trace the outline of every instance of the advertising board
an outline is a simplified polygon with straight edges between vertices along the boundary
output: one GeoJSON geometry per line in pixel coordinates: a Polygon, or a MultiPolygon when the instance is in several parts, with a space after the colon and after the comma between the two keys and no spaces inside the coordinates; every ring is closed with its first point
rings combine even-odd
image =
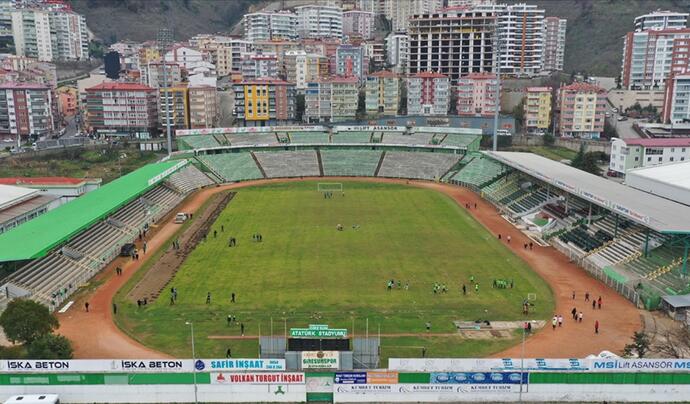
{"type": "Polygon", "coordinates": [[[302,369],[338,369],[339,365],[339,351],[305,351],[301,353],[301,361],[302,369]]]}
{"type": "Polygon", "coordinates": [[[305,384],[305,374],[300,372],[267,372],[227,373],[222,373],[211,373],[211,384],[305,384]]]}
{"type": "Polygon", "coordinates": [[[224,370],[225,371],[278,371],[285,370],[285,359],[200,359],[195,361],[188,359],[155,360],[147,359],[128,359],[126,360],[0,360],[0,372],[23,373],[43,373],[59,371],[63,373],[74,372],[125,372],[129,373],[148,372],[183,372],[224,370]]]}

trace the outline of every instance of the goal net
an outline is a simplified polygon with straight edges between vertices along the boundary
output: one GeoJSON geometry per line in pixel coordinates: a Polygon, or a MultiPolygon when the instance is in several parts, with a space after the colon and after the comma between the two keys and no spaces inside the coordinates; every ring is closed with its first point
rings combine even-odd
{"type": "Polygon", "coordinates": [[[320,192],[341,192],[343,191],[343,187],[342,183],[318,183],[317,186],[317,190],[320,192]]]}

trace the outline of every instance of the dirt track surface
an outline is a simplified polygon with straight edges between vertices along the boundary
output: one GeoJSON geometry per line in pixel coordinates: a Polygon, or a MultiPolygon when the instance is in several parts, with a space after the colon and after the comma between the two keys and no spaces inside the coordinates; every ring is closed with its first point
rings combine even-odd
{"type": "MultiPolygon", "coordinates": [[[[384,182],[406,184],[439,191],[454,199],[463,207],[469,202],[472,208],[468,211],[493,234],[511,235],[512,243],[506,245],[529,264],[552,288],[556,302],[556,314],[563,314],[564,326],[553,331],[549,325],[526,340],[525,353],[526,357],[580,358],[606,350],[620,353],[633,332],[641,328],[640,313],[629,301],[588,275],[584,270],[569,262],[566,257],[550,247],[537,247],[532,251],[522,249],[529,239],[499,215],[494,207],[469,190],[449,185],[418,181],[395,180],[378,178],[363,178],[356,181],[384,182]],[[602,296],[602,310],[592,310],[591,303],[584,304],[584,294],[587,290],[596,298],[602,296]],[[570,321],[570,312],[574,306],[584,312],[583,324],[575,324],[570,321]],[[594,333],[595,319],[601,324],[599,334],[594,333]],[[576,291],[576,299],[572,300],[572,291],[576,291]],[[473,208],[475,202],[478,209],[473,208]]],[[[81,297],[66,313],[58,315],[61,325],[58,332],[66,336],[73,342],[75,358],[166,358],[170,356],[146,347],[129,337],[114,324],[112,316],[112,300],[115,294],[142,265],[153,252],[158,250],[178,229],[171,214],[166,220],[159,222],[159,226],[148,242],[148,254],[138,261],[119,258],[110,264],[96,279],[102,279],[104,283],[92,293],[81,297]],[[123,276],[115,276],[114,269],[119,265],[125,270],[123,276]],[[90,302],[90,312],[86,313],[84,309],[84,301],[90,302]]],[[[277,182],[309,180],[309,178],[287,180],[283,179],[252,181],[203,189],[188,198],[174,211],[196,212],[211,195],[226,190],[277,182]]],[[[497,357],[519,357],[522,351],[519,345],[492,356],[497,357]]],[[[349,181],[353,178],[329,178],[333,180],[349,181]]]]}

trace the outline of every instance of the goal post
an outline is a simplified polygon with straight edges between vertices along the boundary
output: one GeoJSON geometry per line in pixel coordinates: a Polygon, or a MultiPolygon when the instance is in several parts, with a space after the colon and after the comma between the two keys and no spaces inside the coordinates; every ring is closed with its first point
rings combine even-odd
{"type": "Polygon", "coordinates": [[[318,192],[342,192],[343,190],[343,184],[341,183],[319,183],[318,182],[317,187],[318,192]]]}

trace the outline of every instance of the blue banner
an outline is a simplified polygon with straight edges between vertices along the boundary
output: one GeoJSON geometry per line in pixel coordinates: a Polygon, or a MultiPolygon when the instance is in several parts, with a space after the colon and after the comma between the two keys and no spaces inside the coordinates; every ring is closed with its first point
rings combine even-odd
{"type": "MultiPolygon", "coordinates": [[[[443,372],[441,373],[431,373],[431,383],[434,384],[520,384],[521,380],[521,372],[443,372]]],[[[522,384],[528,384],[528,372],[522,372],[522,384]]]]}
{"type": "Polygon", "coordinates": [[[367,372],[336,372],[334,379],[335,384],[367,384],[367,372]]]}

